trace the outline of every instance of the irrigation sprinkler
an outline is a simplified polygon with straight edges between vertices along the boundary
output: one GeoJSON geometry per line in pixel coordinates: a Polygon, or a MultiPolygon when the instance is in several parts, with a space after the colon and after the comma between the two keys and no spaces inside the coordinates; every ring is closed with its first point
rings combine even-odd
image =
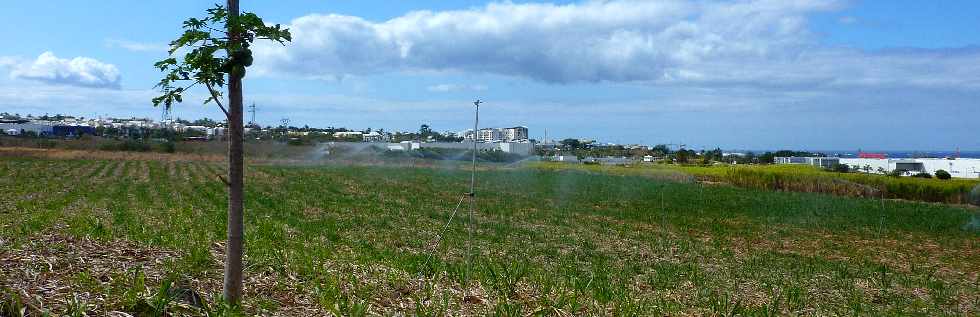
{"type": "Polygon", "coordinates": [[[665,205],[665,194],[666,184],[662,184],[660,187],[660,191],[661,223],[662,227],[665,232],[666,232],[667,228],[666,227],[666,222],[667,215],[665,205]]]}
{"type": "Polygon", "coordinates": [[[884,244],[883,241],[883,236],[882,238],[885,216],[885,192],[883,188],[880,192],[880,199],[879,220],[877,234],[878,244],[878,248],[879,258],[881,255],[881,251],[884,244]]]}
{"type": "MultiPolygon", "coordinates": [[[[441,242],[444,235],[455,218],[464,200],[468,198],[469,202],[469,212],[467,224],[468,233],[466,257],[466,269],[463,284],[467,286],[471,273],[473,253],[472,251],[474,227],[474,214],[476,210],[476,196],[475,191],[477,163],[477,152],[478,148],[476,142],[477,132],[479,121],[479,107],[483,102],[479,100],[474,102],[476,110],[474,125],[472,162],[470,190],[462,195],[452,212],[447,222],[436,236],[434,245],[437,247],[441,242]]],[[[431,250],[423,263],[423,268],[428,266],[432,257],[432,252],[431,250]]],[[[420,270],[420,278],[422,272],[420,270]]]]}
{"type": "Polygon", "coordinates": [[[475,115],[472,144],[473,142],[472,163],[470,189],[467,195],[469,198],[468,232],[467,251],[467,268],[464,280],[467,284],[470,277],[473,257],[472,249],[472,245],[474,226],[474,215],[476,207],[476,193],[475,193],[477,153],[478,149],[477,144],[479,117],[479,110],[480,106],[483,102],[478,99],[473,103],[475,107],[475,115]]]}
{"type": "Polygon", "coordinates": [[[703,182],[699,181],[695,178],[695,180],[698,184],[699,188],[699,201],[698,210],[699,216],[703,215],[704,211],[704,197],[703,193],[704,189],[704,185],[703,182]]]}

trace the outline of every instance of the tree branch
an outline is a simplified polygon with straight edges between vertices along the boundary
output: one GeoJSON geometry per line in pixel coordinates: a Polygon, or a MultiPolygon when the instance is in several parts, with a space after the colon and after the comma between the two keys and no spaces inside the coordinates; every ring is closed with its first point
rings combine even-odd
{"type": "Polygon", "coordinates": [[[183,91],[187,91],[199,83],[200,82],[195,82],[183,88],[183,91]]]}
{"type": "Polygon", "coordinates": [[[221,102],[216,92],[213,88],[209,82],[205,81],[204,83],[207,87],[212,96],[212,98],[226,116],[226,118],[230,118],[230,116],[228,112],[221,102]]]}

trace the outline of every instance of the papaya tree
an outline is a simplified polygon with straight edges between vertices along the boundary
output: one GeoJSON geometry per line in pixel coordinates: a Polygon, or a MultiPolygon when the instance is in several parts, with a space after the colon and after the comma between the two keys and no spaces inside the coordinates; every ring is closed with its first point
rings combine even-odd
{"type": "Polygon", "coordinates": [[[271,40],[283,45],[292,40],[289,30],[279,25],[267,25],[256,14],[248,12],[240,13],[238,0],[228,0],[225,6],[218,4],[207,10],[204,17],[187,19],[183,24],[183,33],[175,40],[170,43],[169,57],[154,64],[165,75],[156,86],[162,94],[152,99],[153,106],[170,107],[183,101],[183,95],[195,86],[203,86],[209,94],[203,104],[214,102],[227,117],[228,161],[228,178],[221,178],[228,188],[227,237],[223,292],[224,299],[231,304],[240,304],[243,284],[244,223],[243,219],[244,181],[244,138],[242,81],[246,74],[246,70],[253,62],[250,46],[257,40],[271,40]],[[227,98],[226,103],[222,91],[227,86],[227,98]]]}

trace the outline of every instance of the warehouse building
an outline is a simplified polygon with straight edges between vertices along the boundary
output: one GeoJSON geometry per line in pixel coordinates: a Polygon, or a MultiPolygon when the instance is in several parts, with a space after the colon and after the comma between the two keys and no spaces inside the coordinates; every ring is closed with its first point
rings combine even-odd
{"type": "Polygon", "coordinates": [[[916,159],[917,163],[921,164],[924,171],[934,175],[937,170],[944,170],[950,173],[953,178],[970,178],[975,179],[980,178],[980,159],[969,159],[963,158],[949,159],[931,158],[929,159],[916,159]]]}
{"type": "Polygon", "coordinates": [[[898,158],[894,159],[882,158],[838,158],[816,157],[778,157],[773,161],[777,164],[800,164],[831,168],[837,164],[845,164],[855,171],[879,174],[886,174],[897,170],[904,171],[903,175],[909,176],[919,173],[928,173],[934,175],[939,170],[948,171],[954,178],[967,178],[976,179],[980,178],[980,159],[966,158],[898,158]]]}
{"type": "Polygon", "coordinates": [[[63,137],[69,137],[85,135],[95,135],[96,131],[94,127],[82,125],[56,125],[52,127],[52,134],[56,136],[63,137]]]}
{"type": "Polygon", "coordinates": [[[0,123],[0,130],[6,131],[17,130],[18,134],[31,133],[37,135],[52,135],[54,132],[54,125],[43,123],[30,122],[25,120],[23,121],[0,123]]]}

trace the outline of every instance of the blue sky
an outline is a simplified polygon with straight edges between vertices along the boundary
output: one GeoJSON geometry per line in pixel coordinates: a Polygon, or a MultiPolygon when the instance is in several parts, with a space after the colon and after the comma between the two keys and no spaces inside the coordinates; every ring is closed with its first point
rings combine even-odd
{"type": "MultiPolygon", "coordinates": [[[[581,137],[619,143],[683,143],[695,148],[758,149],[792,148],[797,149],[980,150],[977,128],[980,117],[980,25],[974,15],[980,8],[977,1],[837,1],[833,0],[655,1],[618,0],[600,1],[244,1],[243,9],[256,12],[270,22],[290,25],[296,38],[287,48],[267,44],[256,48],[256,64],[246,80],[246,102],[259,105],[258,122],[271,125],[288,116],[294,125],[411,130],[426,122],[438,130],[463,130],[471,124],[471,100],[478,98],[487,101],[480,121],[489,126],[527,125],[535,138],[581,137]]],[[[0,4],[0,33],[10,45],[0,46],[0,112],[159,117],[159,111],[148,103],[160,74],[150,66],[165,55],[166,44],[178,34],[181,21],[210,7],[206,1],[109,1],[6,1],[0,4]]],[[[177,117],[219,117],[219,110],[201,104],[203,90],[174,109],[177,117]]]]}

